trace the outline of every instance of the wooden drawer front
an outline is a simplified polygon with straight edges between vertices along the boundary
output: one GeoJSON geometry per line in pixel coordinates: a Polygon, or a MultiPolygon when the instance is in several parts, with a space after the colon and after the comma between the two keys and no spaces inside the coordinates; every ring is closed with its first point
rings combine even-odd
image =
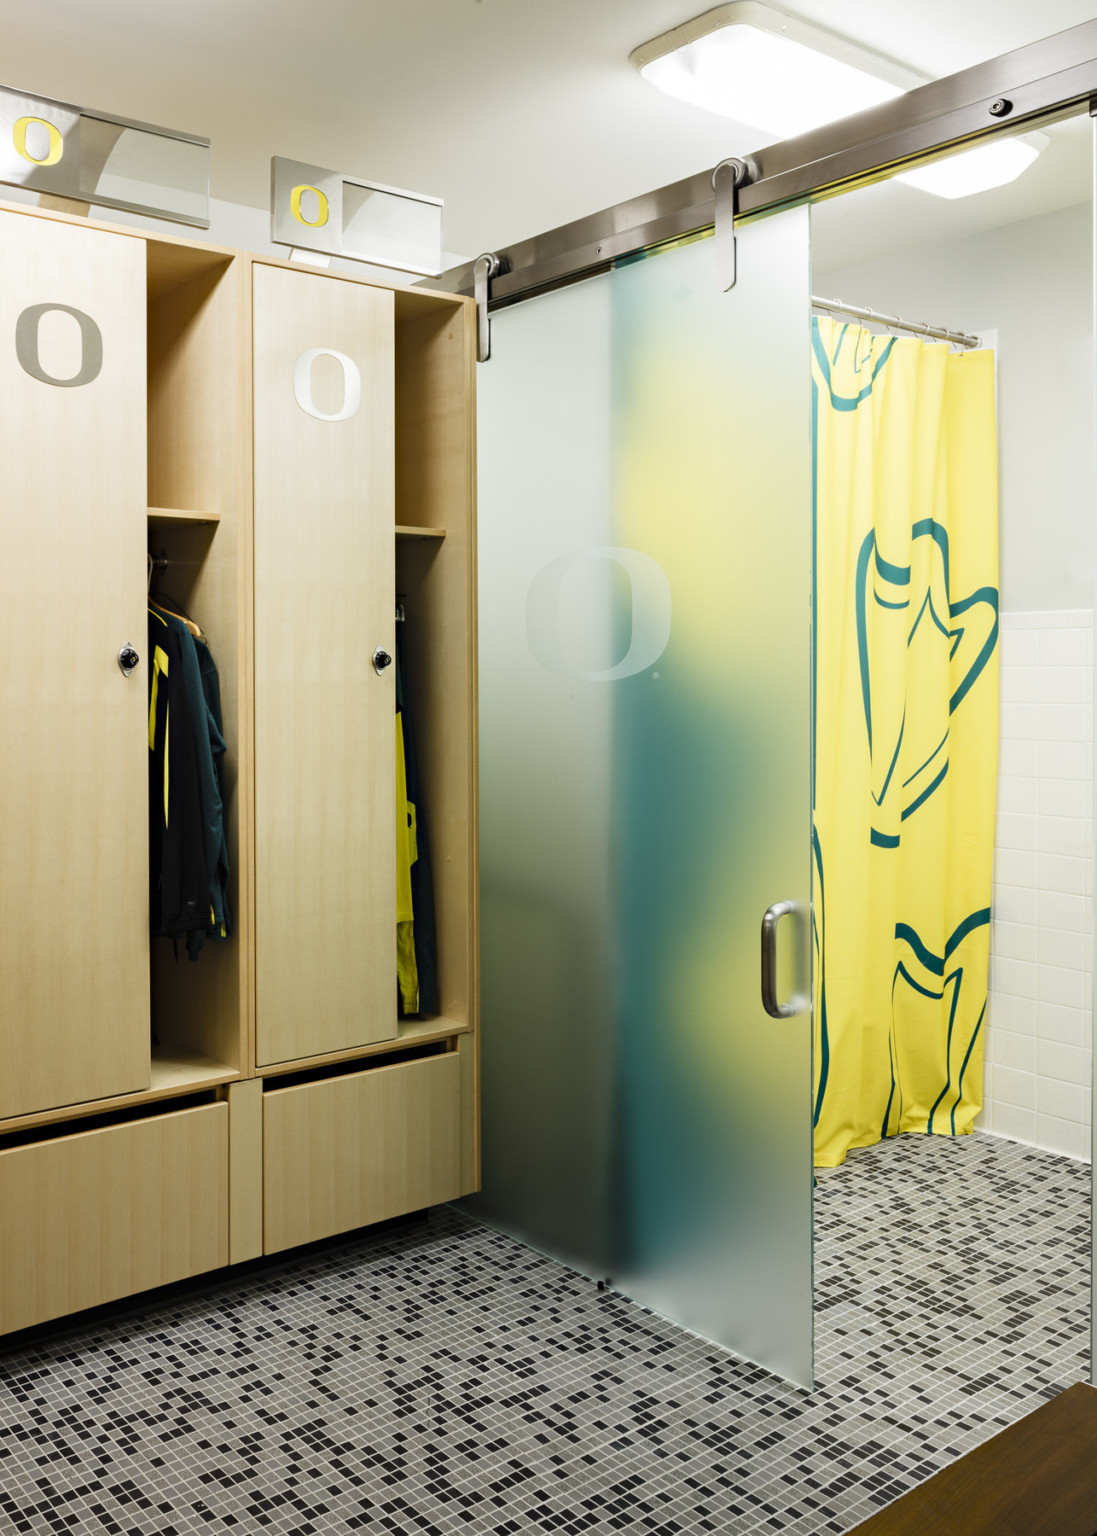
{"type": "Polygon", "coordinates": [[[228,1264],[228,1104],[218,1103],[0,1151],[0,1331],[8,1332],[228,1264]]]}
{"type": "Polygon", "coordinates": [[[454,1199],[459,1195],[459,1066],[456,1052],[420,1061],[384,1067],[264,1094],[264,1249],[270,1253],[454,1199]]]}

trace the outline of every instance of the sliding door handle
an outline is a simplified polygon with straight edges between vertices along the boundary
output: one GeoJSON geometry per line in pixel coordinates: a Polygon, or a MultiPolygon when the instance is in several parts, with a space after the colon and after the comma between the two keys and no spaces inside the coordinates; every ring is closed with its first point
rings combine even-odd
{"type": "Polygon", "coordinates": [[[803,999],[795,996],[787,1003],[780,1003],[777,996],[777,933],[781,918],[795,914],[797,906],[791,901],[781,901],[770,906],[763,916],[761,927],[761,999],[766,1012],[774,1018],[789,1018],[803,1010],[803,999]]]}

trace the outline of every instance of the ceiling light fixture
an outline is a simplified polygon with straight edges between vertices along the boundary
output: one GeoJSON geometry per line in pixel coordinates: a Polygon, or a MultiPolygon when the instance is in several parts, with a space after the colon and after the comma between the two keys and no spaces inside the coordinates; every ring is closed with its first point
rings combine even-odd
{"type": "MultiPolygon", "coordinates": [[[[781,138],[792,137],[896,98],[929,78],[824,29],[755,0],[731,0],[641,46],[629,56],[645,80],[670,95],[781,138]]],[[[895,176],[897,180],[942,197],[958,198],[1009,183],[1029,167],[1049,141],[1043,134],[1032,133],[1019,138],[997,139],[895,176]]]]}
{"type": "Polygon", "coordinates": [[[633,51],[630,58],[645,80],[671,95],[782,138],[795,136],[866,108],[891,100],[925,81],[925,77],[827,31],[754,0],[732,0],[656,38],[633,51]]]}
{"type": "Polygon", "coordinates": [[[957,199],[1011,183],[1030,167],[1050,142],[1045,134],[1034,132],[1023,136],[998,139],[954,154],[895,176],[895,180],[948,199],[957,199]]]}

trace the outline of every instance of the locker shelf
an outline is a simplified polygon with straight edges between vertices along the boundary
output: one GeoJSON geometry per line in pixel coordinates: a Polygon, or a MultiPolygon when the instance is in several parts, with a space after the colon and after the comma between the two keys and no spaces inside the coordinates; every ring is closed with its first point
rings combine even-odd
{"type": "Polygon", "coordinates": [[[397,524],[395,529],[397,538],[428,539],[444,539],[446,535],[446,529],[437,527],[424,527],[409,525],[397,524]]]}
{"type": "Polygon", "coordinates": [[[220,513],[160,507],[148,507],[147,514],[149,523],[156,526],[185,526],[220,523],[220,513]]]}
{"type": "Polygon", "coordinates": [[[380,1041],[342,1051],[272,1063],[260,1063],[258,1073],[265,1078],[273,1078],[316,1066],[366,1058],[411,1045],[429,1044],[469,1032],[470,1024],[441,1016],[411,1019],[398,1020],[395,1035],[380,1041]]]}
{"type": "Polygon", "coordinates": [[[233,1067],[197,1052],[172,1044],[163,1044],[153,1048],[151,1062],[150,1095],[171,1095],[187,1091],[197,1091],[221,1084],[239,1077],[239,1072],[233,1067]]]}

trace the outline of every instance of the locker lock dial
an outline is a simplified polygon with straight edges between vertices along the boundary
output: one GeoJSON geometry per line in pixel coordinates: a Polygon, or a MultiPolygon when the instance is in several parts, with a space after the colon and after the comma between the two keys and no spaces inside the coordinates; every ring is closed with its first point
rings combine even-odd
{"type": "Polygon", "coordinates": [[[382,647],[378,647],[374,652],[372,656],[372,661],[374,668],[379,676],[392,664],[393,657],[382,647]]]}
{"type": "Polygon", "coordinates": [[[139,664],[140,658],[133,646],[127,643],[120,650],[118,654],[118,663],[125,676],[130,676],[139,664]]]}

